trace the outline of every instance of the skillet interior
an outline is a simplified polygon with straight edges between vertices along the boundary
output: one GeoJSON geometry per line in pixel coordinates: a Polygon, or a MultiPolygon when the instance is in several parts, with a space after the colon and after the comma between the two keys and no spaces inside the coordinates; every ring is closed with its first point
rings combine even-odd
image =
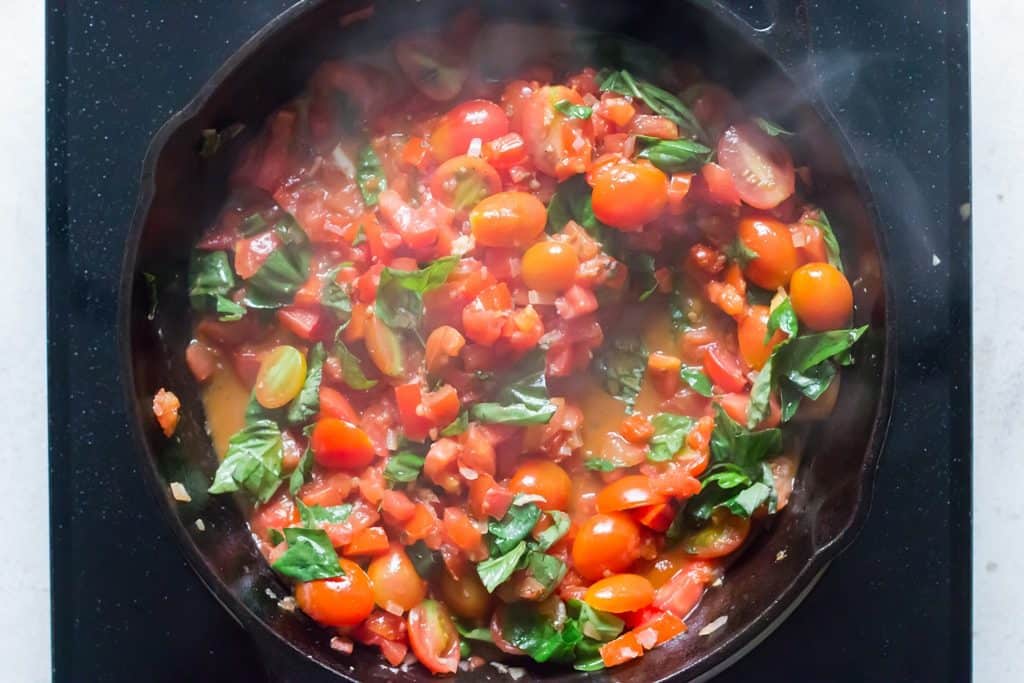
{"type": "MultiPolygon", "coordinates": [[[[341,29],[339,17],[361,6],[355,2],[302,2],[269,26],[226,63],[189,109],[171,120],[156,136],[145,164],[140,201],[126,250],[121,295],[121,336],[125,384],[148,480],[161,500],[194,568],[232,614],[273,649],[285,642],[301,654],[345,676],[360,680],[394,679],[396,674],[382,667],[378,654],[363,648],[344,658],[327,649],[328,633],[303,616],[282,611],[270,594],[285,595],[286,590],[257,552],[237,506],[228,498],[204,494],[217,463],[203,426],[202,406],[182,354],[192,331],[184,276],[190,247],[223,201],[233,148],[207,161],[195,153],[201,130],[241,122],[254,131],[269,112],[302,89],[307,75],[322,58],[378,44],[401,31],[435,23],[449,15],[460,2],[394,2],[378,8],[372,20],[341,29]],[[175,440],[165,440],[149,414],[150,397],[161,385],[175,390],[183,401],[182,422],[175,440]],[[169,481],[183,481],[194,499],[186,505],[172,501],[166,488],[169,481]],[[158,307],[149,320],[150,293],[143,272],[156,275],[158,307]],[[207,530],[200,532],[193,523],[201,517],[207,530]]],[[[692,678],[721,667],[788,614],[831,558],[849,541],[865,514],[888,411],[892,318],[886,311],[881,248],[866,193],[846,160],[846,148],[812,103],[748,37],[754,35],[732,16],[679,2],[647,2],[639,13],[630,5],[521,0],[516,3],[485,2],[485,15],[548,24],[577,25],[624,34],[699,64],[711,79],[723,82],[764,113],[797,129],[801,153],[815,171],[816,196],[837,226],[857,302],[857,323],[873,326],[857,348],[857,365],[845,371],[839,404],[831,420],[813,433],[790,505],[777,518],[772,532],[761,535],[732,567],[723,586],[710,591],[688,623],[692,633],[604,676],[613,680],[661,680],[677,674],[692,678]],[[694,633],[721,614],[729,616],[726,626],[706,638],[694,633]]],[[[538,667],[530,671],[537,678],[562,680],[581,676],[565,669],[538,667]]],[[[403,680],[427,680],[430,676],[416,667],[396,675],[403,680]]],[[[485,667],[464,677],[479,679],[499,677],[497,669],[485,667]]]]}

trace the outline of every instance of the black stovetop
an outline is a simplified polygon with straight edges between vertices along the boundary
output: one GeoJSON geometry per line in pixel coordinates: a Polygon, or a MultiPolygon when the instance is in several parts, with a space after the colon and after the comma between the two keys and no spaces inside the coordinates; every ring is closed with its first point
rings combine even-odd
{"type": "MultiPolygon", "coordinates": [[[[123,243],[134,205],[141,160],[151,135],[245,39],[290,3],[285,0],[187,0],[122,3],[51,0],[47,16],[48,279],[51,500],[54,681],[263,681],[267,679],[252,643],[187,567],[136,469],[117,370],[116,295],[123,243]]],[[[887,250],[900,261],[890,274],[899,324],[895,407],[869,518],[859,540],[833,564],[807,599],[773,635],[718,680],[963,681],[970,669],[970,226],[960,209],[970,201],[966,4],[965,0],[828,2],[806,3],[815,51],[808,63],[823,79],[823,97],[837,115],[866,169],[884,227],[887,250]]]]}

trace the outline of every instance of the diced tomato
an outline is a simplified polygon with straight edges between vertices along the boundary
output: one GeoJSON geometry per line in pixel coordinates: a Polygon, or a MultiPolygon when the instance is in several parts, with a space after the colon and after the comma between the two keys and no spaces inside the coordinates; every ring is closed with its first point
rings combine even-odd
{"type": "Polygon", "coordinates": [[[457,418],[461,407],[458,393],[454,387],[449,384],[444,384],[435,391],[423,393],[421,399],[422,409],[417,409],[418,413],[431,422],[433,426],[445,427],[457,418]]]}
{"type": "Polygon", "coordinates": [[[572,319],[592,313],[597,310],[598,306],[597,298],[591,290],[574,284],[566,291],[564,296],[556,299],[556,310],[563,319],[572,319]]]}
{"type": "Polygon", "coordinates": [[[653,530],[660,532],[666,532],[675,517],[675,512],[671,505],[667,503],[661,503],[644,507],[638,508],[632,511],[633,518],[641,524],[653,530]]]}
{"type": "Polygon", "coordinates": [[[343,553],[346,557],[355,556],[374,556],[386,553],[389,548],[389,542],[386,531],[381,527],[375,526],[364,529],[353,535],[351,542],[344,548],[343,553]]]}
{"type": "Polygon", "coordinates": [[[512,304],[511,294],[507,285],[502,282],[483,290],[462,312],[462,322],[466,336],[473,341],[484,346],[492,346],[500,337],[506,321],[511,312],[512,304]]]}
{"type": "Polygon", "coordinates": [[[319,419],[328,418],[337,418],[352,423],[357,423],[359,419],[357,414],[345,396],[340,392],[322,383],[319,392],[320,410],[319,419]]]}
{"type": "Polygon", "coordinates": [[[610,93],[605,93],[602,97],[600,102],[594,107],[594,113],[598,116],[609,121],[617,126],[626,126],[634,117],[636,110],[632,103],[625,97],[614,95],[610,93]]]}
{"type": "Polygon", "coordinates": [[[630,631],[601,646],[599,650],[603,662],[606,667],[613,667],[644,655],[644,649],[634,632],[630,631]]]}
{"type": "Polygon", "coordinates": [[[680,569],[669,581],[656,590],[654,601],[654,606],[673,614],[681,619],[686,617],[698,603],[706,587],[717,578],[718,572],[715,564],[702,560],[694,560],[680,569]]]}
{"type": "Polygon", "coordinates": [[[502,332],[502,337],[507,340],[510,348],[516,352],[521,353],[536,347],[544,333],[543,323],[539,315],[531,304],[514,311],[505,322],[502,332]]]}
{"type": "Polygon", "coordinates": [[[668,209],[670,214],[676,216],[683,214],[685,207],[685,201],[689,194],[694,175],[694,173],[673,173],[670,177],[668,193],[668,209]]]}
{"type": "Polygon", "coordinates": [[[320,308],[304,308],[296,306],[288,306],[277,310],[276,316],[281,325],[300,338],[311,341],[323,337],[326,325],[326,321],[323,312],[320,308]]]}
{"type": "Polygon", "coordinates": [[[652,137],[669,140],[673,140],[679,138],[679,133],[678,126],[668,118],[661,116],[640,114],[635,116],[630,122],[628,128],[628,132],[632,134],[652,137]]]}
{"type": "Polygon", "coordinates": [[[273,251],[281,246],[280,239],[274,231],[267,231],[250,238],[240,238],[235,244],[235,250],[234,265],[236,273],[243,279],[251,278],[257,272],[273,251]]]}
{"type": "Polygon", "coordinates": [[[419,540],[425,539],[438,528],[438,520],[433,510],[428,506],[422,503],[417,503],[413,515],[405,523],[403,527],[406,536],[406,540],[410,543],[419,540]]]}
{"type": "Polygon", "coordinates": [[[721,204],[739,206],[742,201],[734,183],[732,175],[725,169],[714,163],[707,163],[701,169],[701,176],[707,188],[709,198],[713,201],[721,204]]]}
{"type": "Polygon", "coordinates": [[[433,424],[429,419],[423,416],[419,410],[423,399],[421,385],[417,382],[395,386],[396,402],[406,438],[417,441],[423,440],[427,435],[433,424]]]}
{"type": "Polygon", "coordinates": [[[674,638],[687,630],[683,621],[677,616],[669,612],[663,612],[635,629],[638,641],[647,649],[652,649],[674,638]]]}
{"type": "Polygon", "coordinates": [[[197,340],[193,340],[186,349],[186,362],[192,374],[198,382],[205,382],[216,370],[218,366],[218,357],[216,352],[211,348],[205,344],[197,340]]]}
{"type": "Polygon", "coordinates": [[[343,504],[353,488],[353,479],[350,474],[343,472],[333,472],[325,475],[314,475],[314,479],[303,486],[300,490],[298,496],[306,505],[333,506],[343,504]]]}
{"type": "Polygon", "coordinates": [[[491,517],[497,519],[503,518],[516,495],[503,486],[496,483],[492,475],[482,474],[470,483],[470,508],[476,517],[483,518],[491,517]]]}
{"type": "Polygon", "coordinates": [[[523,163],[528,156],[524,140],[519,133],[512,132],[487,142],[483,147],[483,156],[492,166],[498,169],[507,169],[523,163]]]}
{"type": "Polygon", "coordinates": [[[387,519],[394,524],[399,524],[408,521],[413,515],[416,509],[415,505],[406,494],[400,491],[390,489],[383,492],[381,500],[381,509],[387,519]]]}
{"type": "Polygon", "coordinates": [[[483,544],[483,535],[464,511],[458,508],[450,507],[445,509],[443,516],[444,531],[449,540],[461,549],[473,556],[483,559],[480,555],[486,556],[486,550],[483,544]]]}
{"type": "Polygon", "coordinates": [[[429,145],[423,138],[416,136],[410,138],[402,148],[401,161],[405,164],[421,171],[429,165],[431,157],[429,145]]]}
{"type": "Polygon", "coordinates": [[[736,356],[719,344],[712,344],[705,350],[704,361],[704,368],[712,382],[726,392],[740,392],[746,387],[747,379],[744,375],[736,356]]]}
{"type": "Polygon", "coordinates": [[[177,427],[179,420],[179,416],[180,402],[177,396],[172,392],[167,391],[161,387],[154,397],[152,405],[153,412],[165,436],[169,438],[173,435],[177,427]]]}

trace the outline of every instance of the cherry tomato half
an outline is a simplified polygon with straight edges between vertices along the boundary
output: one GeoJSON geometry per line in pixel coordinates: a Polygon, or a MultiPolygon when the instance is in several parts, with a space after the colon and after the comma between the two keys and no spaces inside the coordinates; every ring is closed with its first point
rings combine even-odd
{"type": "Polygon", "coordinates": [[[521,273],[524,283],[531,289],[543,292],[563,292],[574,284],[579,261],[575,250],[565,243],[551,240],[546,240],[532,245],[523,256],[521,273]]]}
{"type": "Polygon", "coordinates": [[[295,347],[288,345],[282,345],[276,347],[264,356],[261,362],[254,389],[255,396],[260,405],[268,409],[276,409],[284,406],[294,399],[301,390],[306,378],[307,368],[305,356],[295,347]]]}
{"type": "Polygon", "coordinates": [[[396,377],[402,374],[404,357],[399,337],[390,327],[373,314],[366,323],[364,333],[364,342],[370,359],[380,372],[391,377],[396,377]]]}
{"type": "Polygon", "coordinates": [[[743,245],[757,255],[747,263],[744,272],[746,277],[760,287],[771,290],[787,286],[791,276],[798,265],[798,256],[792,240],[792,235],[784,224],[776,220],[764,218],[747,218],[740,221],[737,234],[743,245]]]}
{"type": "Polygon", "coordinates": [[[746,363],[753,369],[760,370],[767,361],[776,345],[786,338],[785,332],[777,330],[766,344],[765,340],[768,320],[771,314],[767,306],[757,305],[752,307],[744,318],[740,321],[737,331],[740,353],[746,363]]]}
{"type": "Polygon", "coordinates": [[[379,606],[388,611],[396,607],[404,611],[410,610],[426,598],[427,585],[419,575],[404,549],[399,544],[392,544],[388,552],[375,558],[368,567],[367,572],[372,583],[374,599],[379,606]]]}
{"type": "Polygon", "coordinates": [[[750,522],[749,518],[739,516],[723,509],[718,509],[713,512],[709,521],[703,528],[691,532],[684,537],[681,545],[687,553],[700,559],[714,559],[728,555],[737,550],[747,537],[750,529],[750,522]]]}
{"type": "Polygon", "coordinates": [[[795,187],[795,173],[792,159],[788,151],[778,138],[770,136],[752,123],[742,123],[728,127],[720,138],[718,146],[718,161],[732,176],[739,196],[746,204],[759,209],[772,209],[793,194],[795,187]]]}
{"type": "Polygon", "coordinates": [[[311,437],[311,445],[316,462],[324,467],[357,470],[371,463],[375,456],[372,442],[363,430],[345,421],[334,418],[327,418],[317,422],[311,437]]]}
{"type": "Polygon", "coordinates": [[[557,103],[564,100],[573,105],[583,105],[583,99],[579,93],[567,87],[554,85],[540,88],[523,102],[517,116],[521,121],[523,138],[536,168],[543,173],[561,180],[585,171],[590,162],[593,149],[593,127],[589,119],[581,119],[567,116],[554,107],[557,103]]]}
{"type": "Polygon", "coordinates": [[[490,613],[491,597],[480,580],[477,573],[472,571],[465,572],[456,580],[449,571],[441,571],[440,576],[440,592],[444,602],[457,616],[468,619],[485,619],[490,613]]]}
{"type": "Polygon", "coordinates": [[[501,180],[496,170],[480,158],[463,155],[454,157],[446,161],[436,170],[431,178],[430,185],[433,196],[446,205],[458,211],[465,211],[470,209],[486,197],[501,190],[501,180]]]}
{"type": "Polygon", "coordinates": [[[637,230],[662,214],[668,201],[668,178],[663,172],[648,162],[637,162],[608,163],[594,174],[592,200],[594,215],[600,220],[610,226],[625,230],[637,230]]]}
{"type": "Polygon", "coordinates": [[[509,484],[509,488],[516,493],[529,494],[542,496],[546,500],[537,502],[538,507],[545,511],[566,509],[572,490],[572,482],[569,476],[563,468],[553,462],[545,460],[532,460],[521,465],[516,471],[509,484]]]}
{"type": "Polygon", "coordinates": [[[431,672],[440,674],[455,673],[458,667],[460,652],[460,643],[459,636],[452,621],[443,605],[435,600],[424,600],[421,604],[413,608],[409,613],[407,623],[410,645],[418,660],[431,672]]]}
{"type": "Polygon", "coordinates": [[[847,325],[852,314],[853,304],[853,291],[844,274],[831,264],[825,263],[810,263],[798,268],[792,277],[790,285],[790,296],[793,307],[800,322],[816,332],[840,328],[847,325]]]}
{"type": "Polygon", "coordinates": [[[733,354],[716,342],[706,346],[703,363],[705,371],[714,384],[727,392],[739,392],[746,386],[747,382],[739,363],[733,354]]]}
{"type": "Polygon", "coordinates": [[[439,163],[466,153],[473,139],[480,139],[483,144],[504,135],[509,132],[509,120],[504,110],[498,105],[487,100],[477,99],[461,103],[452,109],[441,118],[431,134],[430,143],[432,152],[439,163]]]}
{"type": "Polygon", "coordinates": [[[608,485],[600,491],[596,499],[598,512],[609,512],[659,504],[666,502],[666,498],[653,490],[650,478],[644,475],[628,475],[608,485]]]}
{"type": "Polygon", "coordinates": [[[631,517],[623,512],[595,514],[583,523],[577,533],[572,548],[572,560],[577,571],[585,578],[595,580],[602,578],[606,572],[620,572],[626,570],[634,562],[639,544],[639,529],[631,517]]]}
{"type": "Polygon", "coordinates": [[[299,583],[295,585],[295,598],[299,608],[317,622],[332,627],[356,626],[369,616],[374,606],[373,591],[368,576],[355,562],[340,558],[339,563],[344,573],[342,576],[299,583]]]}
{"type": "Polygon", "coordinates": [[[614,613],[630,612],[642,609],[650,605],[654,597],[654,588],[649,580],[636,574],[617,574],[598,581],[589,587],[583,599],[588,604],[598,610],[614,613]]]}
{"type": "Polygon", "coordinates": [[[486,198],[475,206],[470,214],[470,225],[477,243],[483,246],[495,247],[522,248],[532,243],[544,230],[547,218],[546,208],[536,196],[525,192],[510,191],[496,194],[486,198]]]}

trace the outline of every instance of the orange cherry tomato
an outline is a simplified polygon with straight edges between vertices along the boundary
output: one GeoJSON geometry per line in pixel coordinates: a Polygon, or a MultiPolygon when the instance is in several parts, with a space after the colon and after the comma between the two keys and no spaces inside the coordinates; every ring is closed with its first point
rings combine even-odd
{"type": "Polygon", "coordinates": [[[376,604],[388,611],[397,608],[403,611],[410,610],[426,598],[427,584],[419,575],[404,549],[398,543],[393,543],[388,551],[372,560],[367,570],[373,589],[373,596],[376,604]]]}
{"type": "Polygon", "coordinates": [[[777,137],[770,136],[752,123],[743,123],[728,127],[718,143],[718,161],[731,174],[740,198],[747,204],[758,209],[770,209],[775,207],[793,194],[795,187],[795,173],[792,159],[787,149],[777,137]]]}
{"type": "Polygon", "coordinates": [[[772,290],[787,286],[791,276],[798,266],[798,256],[792,240],[792,235],[784,224],[773,219],[763,218],[746,218],[740,221],[738,228],[738,239],[758,256],[749,261],[744,270],[744,275],[757,285],[765,289],[772,290]]]}
{"type": "Polygon", "coordinates": [[[450,571],[441,571],[439,584],[440,592],[446,606],[459,617],[470,619],[483,619],[490,615],[491,597],[480,580],[476,572],[470,571],[463,573],[457,578],[453,577],[450,571]]]}
{"type": "Polygon", "coordinates": [[[374,608],[373,589],[365,572],[354,562],[340,558],[339,563],[344,573],[342,576],[299,583],[295,585],[295,597],[299,608],[317,622],[327,626],[338,627],[355,626],[367,618],[374,608]]]}
{"type": "Polygon", "coordinates": [[[752,307],[747,314],[740,322],[737,330],[740,354],[745,362],[753,369],[760,370],[767,361],[776,345],[785,340],[786,336],[781,330],[777,330],[766,344],[765,340],[770,312],[767,306],[756,305],[752,307]]]}
{"type": "Polygon", "coordinates": [[[557,293],[566,290],[574,284],[579,261],[576,251],[563,242],[548,240],[533,244],[523,255],[521,273],[523,281],[529,288],[537,291],[557,293]]]}
{"type": "Polygon", "coordinates": [[[570,117],[560,112],[554,105],[563,100],[575,105],[583,105],[583,98],[579,93],[565,86],[552,85],[540,88],[523,101],[518,114],[522,128],[522,135],[535,167],[540,171],[561,181],[571,176],[585,171],[590,162],[593,151],[593,126],[590,120],[570,117]]]}
{"type": "Polygon", "coordinates": [[[545,511],[556,510],[565,510],[572,491],[572,481],[564,469],[553,462],[546,460],[532,460],[521,465],[516,471],[509,484],[509,488],[515,493],[543,496],[545,500],[537,503],[538,507],[545,511]]]}
{"type": "Polygon", "coordinates": [[[510,191],[496,194],[486,198],[475,206],[470,214],[470,223],[473,234],[478,244],[490,247],[522,248],[532,243],[544,230],[547,218],[545,205],[535,196],[524,192],[510,191]]]}
{"type": "Polygon", "coordinates": [[[261,362],[254,389],[256,399],[264,408],[273,409],[283,407],[295,398],[301,390],[306,378],[307,366],[305,357],[301,351],[290,345],[282,345],[276,347],[264,356],[261,362]]]}
{"type": "Polygon", "coordinates": [[[437,124],[430,136],[430,145],[435,158],[439,162],[443,162],[456,156],[465,154],[474,138],[478,138],[484,143],[504,135],[509,132],[509,120],[504,110],[496,104],[487,100],[476,99],[461,103],[444,115],[437,124]]]}
{"type": "Polygon", "coordinates": [[[744,389],[747,383],[747,378],[745,377],[738,361],[732,353],[716,342],[707,346],[704,355],[703,366],[713,384],[728,392],[738,392],[744,389]]]}
{"type": "Polygon", "coordinates": [[[642,475],[628,475],[606,486],[597,496],[596,500],[598,512],[609,512],[659,504],[666,502],[666,498],[653,490],[649,477],[642,475]]]}
{"type": "Polygon", "coordinates": [[[444,606],[435,600],[424,600],[421,604],[413,608],[408,615],[407,623],[410,645],[418,660],[431,672],[440,674],[455,673],[458,668],[460,653],[460,642],[458,633],[444,606]]]}
{"type": "Polygon", "coordinates": [[[639,530],[633,519],[624,512],[613,512],[594,515],[585,521],[578,530],[572,546],[572,558],[575,568],[585,579],[596,580],[602,578],[606,572],[620,572],[628,569],[635,559],[639,544],[639,530]]]}
{"type": "Polygon", "coordinates": [[[373,445],[367,433],[350,423],[336,418],[327,418],[316,422],[311,439],[311,445],[316,462],[324,467],[356,470],[367,466],[375,457],[373,445]]]}
{"type": "Polygon", "coordinates": [[[614,613],[630,612],[642,609],[650,605],[654,597],[654,588],[649,580],[636,574],[617,574],[598,581],[588,588],[583,599],[590,606],[602,611],[614,613]]]}
{"type": "Polygon", "coordinates": [[[501,190],[501,179],[496,170],[485,161],[477,157],[463,155],[454,157],[441,164],[431,177],[430,186],[433,196],[446,205],[459,211],[469,210],[487,196],[497,193],[501,190]]]}
{"type": "Polygon", "coordinates": [[[739,516],[722,509],[718,509],[713,512],[709,521],[703,528],[691,532],[684,536],[681,545],[687,553],[699,559],[714,559],[728,555],[737,550],[748,536],[750,528],[750,522],[749,518],[739,516]]]}
{"type": "Polygon", "coordinates": [[[594,215],[600,220],[610,226],[625,230],[637,230],[663,213],[668,200],[668,179],[663,172],[648,162],[634,162],[629,161],[604,165],[594,174],[592,200],[594,215]]]}
{"type": "Polygon", "coordinates": [[[825,263],[810,263],[798,268],[791,279],[790,288],[790,297],[795,313],[802,324],[815,331],[823,331],[845,327],[849,323],[853,307],[853,291],[844,274],[831,264],[825,263]]]}

